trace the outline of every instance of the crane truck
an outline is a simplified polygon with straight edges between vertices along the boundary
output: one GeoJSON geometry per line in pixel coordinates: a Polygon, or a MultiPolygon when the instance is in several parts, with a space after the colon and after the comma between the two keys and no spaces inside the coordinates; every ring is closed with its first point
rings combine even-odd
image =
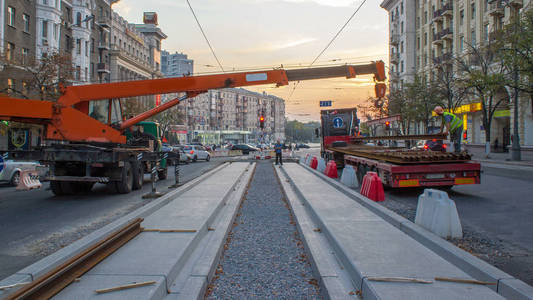
{"type": "Polygon", "coordinates": [[[426,135],[376,136],[362,137],[357,131],[360,121],[357,117],[357,108],[346,108],[344,109],[330,109],[321,111],[321,155],[327,160],[335,160],[338,166],[350,165],[354,167],[358,181],[361,182],[367,172],[372,171],[378,174],[384,186],[394,188],[421,187],[429,187],[450,188],[455,185],[474,184],[480,184],[480,164],[471,160],[471,156],[467,152],[451,153],[436,151],[432,151],[428,149],[410,149],[403,147],[376,146],[381,143],[364,144],[366,141],[431,140],[446,140],[446,135],[440,134],[426,135]]]}
{"type": "Polygon", "coordinates": [[[386,89],[384,64],[381,60],[367,64],[318,67],[285,70],[280,69],[207,75],[83,85],[60,87],[61,97],[55,102],[14,98],[0,95],[0,120],[4,120],[44,125],[43,139],[47,142],[29,151],[13,151],[9,153],[12,158],[23,160],[36,160],[48,167],[47,176],[42,180],[49,181],[52,192],[57,195],[69,194],[89,191],[95,183],[106,183],[113,192],[128,193],[142,186],[144,172],[156,168],[160,178],[166,178],[165,154],[159,151],[158,142],[160,134],[157,124],[143,121],[178,104],[182,101],[214,89],[270,84],[282,86],[294,81],[342,77],[353,78],[359,75],[373,74],[377,89],[383,97],[386,89]],[[171,93],[180,93],[184,95],[133,117],[123,120],[122,103],[130,97],[171,93]]]}

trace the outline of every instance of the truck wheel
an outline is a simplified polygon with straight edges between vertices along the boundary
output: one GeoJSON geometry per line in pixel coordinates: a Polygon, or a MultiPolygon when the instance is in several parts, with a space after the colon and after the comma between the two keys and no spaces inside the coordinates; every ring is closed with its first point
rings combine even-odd
{"type": "Polygon", "coordinates": [[[54,195],[59,196],[64,195],[64,193],[61,187],[61,182],[57,181],[50,181],[50,187],[54,195]]]}
{"type": "Polygon", "coordinates": [[[169,169],[165,168],[161,170],[157,170],[159,171],[157,172],[159,180],[165,180],[167,177],[167,172],[168,174],[167,170],[169,169]]]}
{"type": "Polygon", "coordinates": [[[129,193],[132,191],[133,181],[133,174],[132,165],[129,161],[125,161],[127,162],[124,162],[124,166],[122,167],[121,176],[121,180],[116,182],[115,183],[118,193],[125,194],[129,193]]]}
{"type": "Polygon", "coordinates": [[[21,172],[17,171],[12,175],[11,181],[10,179],[10,184],[13,186],[18,186],[20,181],[20,173],[21,172]]]}
{"type": "Polygon", "coordinates": [[[144,181],[144,172],[142,164],[137,160],[133,160],[132,162],[133,176],[133,182],[132,189],[134,190],[138,190],[142,188],[144,181]]]}

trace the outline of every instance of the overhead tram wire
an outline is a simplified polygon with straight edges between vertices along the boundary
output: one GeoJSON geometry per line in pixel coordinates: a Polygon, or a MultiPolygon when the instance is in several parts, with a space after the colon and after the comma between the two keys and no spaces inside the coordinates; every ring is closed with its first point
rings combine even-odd
{"type": "MultiPolygon", "coordinates": [[[[355,16],[366,2],[368,0],[363,0],[361,3],[350,17],[335,35],[321,52],[320,52],[309,66],[310,68],[331,45],[344,29],[350,22],[355,16]]],[[[299,82],[300,81],[296,82],[292,91],[291,92],[287,101],[289,101],[297,87],[299,83],[299,82]]]]}
{"type": "Polygon", "coordinates": [[[189,1],[190,0],[186,0],[189,7],[195,19],[198,26],[208,45],[211,51],[219,66],[223,73],[225,73],[225,71],[215,52],[201,25],[189,1]]]}

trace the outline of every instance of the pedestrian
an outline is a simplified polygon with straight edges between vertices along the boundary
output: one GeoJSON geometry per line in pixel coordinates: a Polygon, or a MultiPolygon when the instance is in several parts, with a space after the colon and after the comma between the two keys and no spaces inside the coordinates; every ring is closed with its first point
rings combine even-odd
{"type": "Polygon", "coordinates": [[[455,115],[448,112],[444,112],[444,109],[440,106],[436,106],[434,110],[435,113],[442,118],[441,123],[440,133],[450,133],[450,139],[454,145],[454,153],[461,153],[461,143],[463,131],[463,124],[462,120],[455,115]],[[443,129],[446,128],[446,131],[443,129]]]}
{"type": "Polygon", "coordinates": [[[276,163],[274,164],[278,165],[278,158],[279,160],[279,164],[282,165],[283,165],[282,158],[282,151],[283,143],[282,145],[279,139],[277,139],[277,141],[274,147],[276,155],[276,163]]]}
{"type": "Polygon", "coordinates": [[[494,150],[497,151],[498,151],[499,142],[497,137],[494,142],[494,150]]]}

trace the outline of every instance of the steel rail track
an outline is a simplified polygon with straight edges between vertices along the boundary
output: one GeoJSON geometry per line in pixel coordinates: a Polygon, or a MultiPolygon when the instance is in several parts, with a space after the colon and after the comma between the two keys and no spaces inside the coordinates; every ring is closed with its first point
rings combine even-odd
{"type": "Polygon", "coordinates": [[[141,232],[142,229],[140,225],[143,220],[142,218],[136,218],[124,226],[105,237],[97,243],[87,248],[87,249],[34,280],[30,283],[7,297],[5,300],[22,299],[48,299],[52,297],[107,257],[141,232]]]}

